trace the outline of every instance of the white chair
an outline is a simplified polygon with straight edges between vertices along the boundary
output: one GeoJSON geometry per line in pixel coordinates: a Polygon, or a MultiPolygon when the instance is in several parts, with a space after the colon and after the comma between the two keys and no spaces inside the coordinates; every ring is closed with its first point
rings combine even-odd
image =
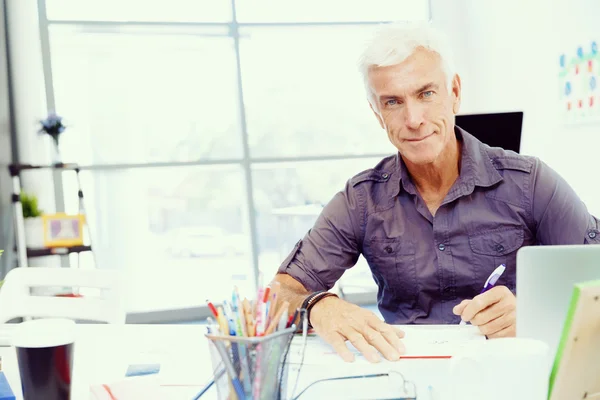
{"type": "Polygon", "coordinates": [[[61,318],[117,324],[125,322],[126,314],[121,295],[121,274],[114,270],[59,268],[38,267],[15,268],[6,275],[5,281],[0,291],[0,325],[16,318],[38,317],[43,318],[61,318]],[[40,296],[31,293],[31,288],[63,287],[99,289],[99,296],[68,297],[40,296]]]}

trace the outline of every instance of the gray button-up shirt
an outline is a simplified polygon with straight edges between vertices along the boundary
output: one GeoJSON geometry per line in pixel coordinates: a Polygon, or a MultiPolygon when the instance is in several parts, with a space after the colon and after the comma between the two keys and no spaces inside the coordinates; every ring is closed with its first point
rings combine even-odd
{"type": "Polygon", "coordinates": [[[508,268],[497,284],[506,286],[515,293],[516,251],[523,246],[594,243],[600,244],[600,223],[589,212],[570,186],[554,171],[538,159],[487,146],[457,126],[456,135],[463,143],[460,175],[433,217],[418,192],[399,155],[387,157],[376,166],[357,175],[349,180],[344,190],[336,194],[324,209],[313,227],[295,247],[279,268],[279,272],[289,274],[311,291],[330,289],[346,270],[354,266],[361,253],[367,261],[378,286],[378,306],[387,323],[398,324],[425,323],[458,323],[461,318],[452,314],[452,308],[461,301],[479,294],[489,274],[501,263],[508,268]]]}

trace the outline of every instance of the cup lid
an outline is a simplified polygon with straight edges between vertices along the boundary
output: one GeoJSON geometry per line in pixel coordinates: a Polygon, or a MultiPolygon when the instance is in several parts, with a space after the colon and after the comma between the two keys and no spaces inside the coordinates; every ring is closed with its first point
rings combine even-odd
{"type": "Polygon", "coordinates": [[[75,333],[76,325],[74,321],[68,319],[58,318],[44,318],[25,321],[17,325],[12,333],[11,342],[12,346],[23,348],[40,348],[53,347],[73,343],[75,339],[75,333]]]}

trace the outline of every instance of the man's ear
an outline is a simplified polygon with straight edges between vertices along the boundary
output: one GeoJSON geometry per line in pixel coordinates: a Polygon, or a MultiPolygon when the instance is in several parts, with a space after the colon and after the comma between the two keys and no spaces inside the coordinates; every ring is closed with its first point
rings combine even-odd
{"type": "Polygon", "coordinates": [[[382,129],[385,129],[385,125],[380,114],[375,110],[371,102],[369,100],[369,105],[374,114],[378,121],[382,129]]]}
{"type": "Polygon", "coordinates": [[[456,73],[452,81],[452,85],[453,105],[453,112],[455,115],[459,113],[461,102],[461,80],[459,75],[457,74],[456,73]]]}

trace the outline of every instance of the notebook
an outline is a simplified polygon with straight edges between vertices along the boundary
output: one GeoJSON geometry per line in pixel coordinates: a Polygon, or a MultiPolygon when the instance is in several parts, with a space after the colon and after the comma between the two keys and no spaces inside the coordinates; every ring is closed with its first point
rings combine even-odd
{"type": "MultiPolygon", "coordinates": [[[[419,326],[402,326],[401,329],[405,332],[405,336],[402,340],[407,352],[400,357],[404,359],[450,358],[468,344],[480,340],[486,340],[485,336],[481,334],[476,326],[468,325],[464,326],[432,325],[423,325],[419,326]]],[[[303,361],[303,365],[326,365],[340,363],[344,363],[331,346],[315,335],[307,337],[307,343],[303,361]]],[[[290,350],[290,364],[301,363],[302,337],[295,337],[290,350]]],[[[348,347],[355,355],[356,362],[369,362],[348,342],[348,347]]]]}

